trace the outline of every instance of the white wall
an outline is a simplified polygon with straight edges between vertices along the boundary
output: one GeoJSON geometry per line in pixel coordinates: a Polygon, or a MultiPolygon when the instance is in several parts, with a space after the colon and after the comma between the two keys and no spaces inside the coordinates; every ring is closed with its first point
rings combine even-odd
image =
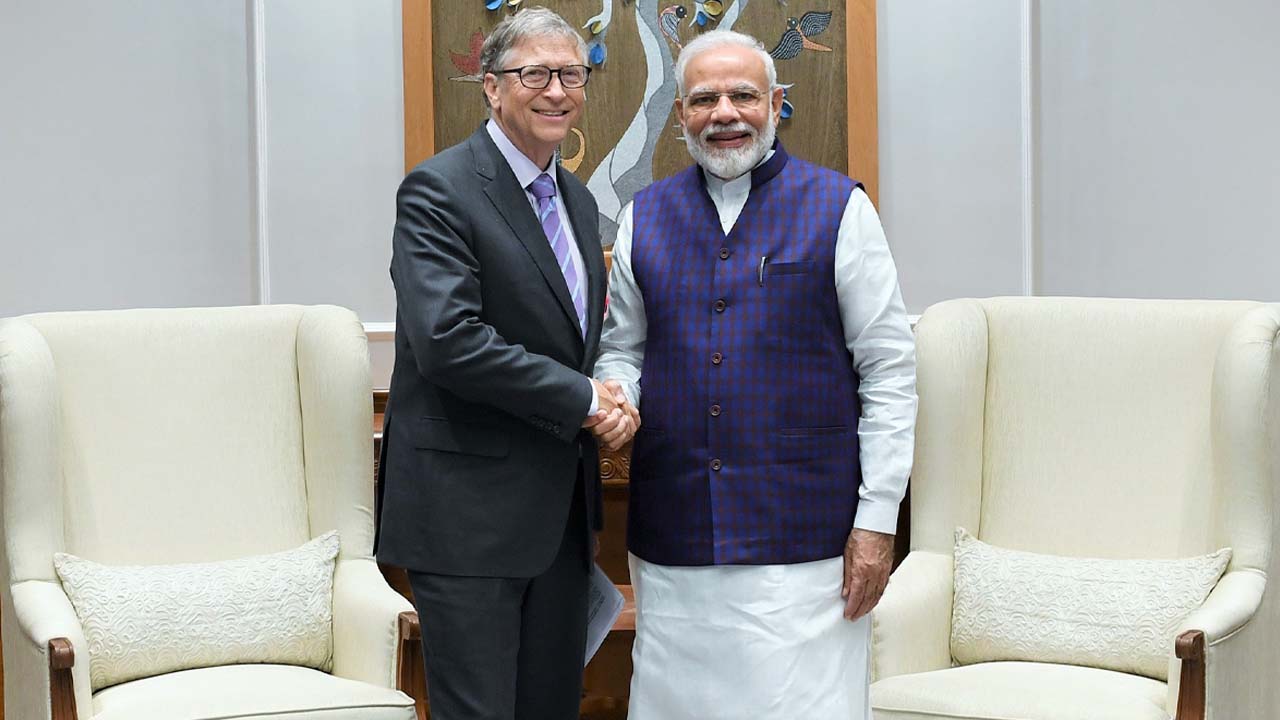
{"type": "Polygon", "coordinates": [[[1104,296],[1280,299],[1280,136],[1274,129],[1280,113],[1280,43],[1273,41],[1280,5],[1269,0],[1240,0],[1210,5],[1190,0],[988,0],[979,2],[881,0],[878,4],[881,179],[881,210],[912,313],[947,297],[1028,293],[1104,296]]]}
{"type": "Polygon", "coordinates": [[[393,320],[394,303],[387,274],[396,187],[403,174],[400,6],[398,0],[144,0],[130,3],[5,3],[0,12],[0,281],[0,316],[47,310],[238,304],[261,302],[334,303],[354,308],[367,322],[393,320]]]}
{"type": "Polygon", "coordinates": [[[1047,294],[1280,299],[1280,43],[1280,4],[1272,0],[1238,0],[1209,4],[1187,0],[1116,2],[1112,0],[1062,0],[1042,3],[1037,87],[1040,105],[1041,290],[1047,294]]]}
{"type": "Polygon", "coordinates": [[[879,208],[899,271],[904,297],[912,314],[944,298],[1022,293],[1022,279],[1019,1],[883,0],[877,4],[880,179],[879,208]]]}
{"type": "MultiPolygon", "coordinates": [[[[0,316],[43,310],[284,302],[330,302],[353,307],[369,323],[393,320],[394,304],[386,268],[403,150],[399,0],[140,0],[128,3],[5,3],[0,10],[0,316]]],[[[1189,0],[879,0],[881,207],[911,313],[945,298],[1018,293],[1280,299],[1280,136],[1272,128],[1280,114],[1280,44],[1270,39],[1280,22],[1280,3],[1240,0],[1211,6],[1189,0]]],[[[384,383],[390,359],[384,333],[374,333],[375,383],[384,383]]]]}
{"type": "Polygon", "coordinates": [[[393,321],[395,300],[388,273],[395,208],[395,193],[403,174],[404,145],[400,2],[328,1],[322,11],[314,0],[272,0],[265,4],[265,53],[267,192],[267,243],[269,251],[270,301],[308,304],[337,303],[354,309],[364,321],[393,321]]]}
{"type": "Polygon", "coordinates": [[[0,317],[29,311],[162,305],[235,304],[254,301],[251,223],[248,41],[243,5],[215,0],[197,3],[146,0],[134,3],[5,2],[0,13],[0,317]]]}

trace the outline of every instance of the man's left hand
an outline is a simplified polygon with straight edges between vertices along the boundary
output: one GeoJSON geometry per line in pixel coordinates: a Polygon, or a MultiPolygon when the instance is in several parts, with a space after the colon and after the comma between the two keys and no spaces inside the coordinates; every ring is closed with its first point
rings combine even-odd
{"type": "Polygon", "coordinates": [[[846,601],[843,617],[849,620],[856,620],[870,612],[879,601],[887,585],[892,565],[894,542],[894,535],[854,528],[851,532],[844,548],[844,576],[841,595],[846,601]]]}

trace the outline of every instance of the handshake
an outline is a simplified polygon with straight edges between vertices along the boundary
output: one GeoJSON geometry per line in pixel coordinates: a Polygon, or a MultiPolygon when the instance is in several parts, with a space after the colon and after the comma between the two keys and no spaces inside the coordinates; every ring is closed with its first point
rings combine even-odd
{"type": "Polygon", "coordinates": [[[583,422],[582,427],[591,430],[601,444],[612,450],[618,450],[632,438],[640,426],[640,416],[638,411],[627,399],[619,383],[615,380],[600,381],[592,379],[599,403],[598,411],[583,422]]]}

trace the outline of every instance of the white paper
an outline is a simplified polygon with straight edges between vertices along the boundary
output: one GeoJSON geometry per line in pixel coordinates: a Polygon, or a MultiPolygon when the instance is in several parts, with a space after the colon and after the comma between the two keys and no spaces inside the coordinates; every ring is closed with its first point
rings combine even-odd
{"type": "Polygon", "coordinates": [[[625,599],[597,563],[594,567],[589,584],[588,595],[586,651],[584,661],[584,668],[602,644],[619,616],[625,604],[625,599]]]}

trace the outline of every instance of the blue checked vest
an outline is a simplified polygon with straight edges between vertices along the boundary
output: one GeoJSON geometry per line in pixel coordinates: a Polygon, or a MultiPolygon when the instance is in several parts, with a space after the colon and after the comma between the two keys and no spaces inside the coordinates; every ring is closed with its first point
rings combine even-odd
{"type": "Polygon", "coordinates": [[[857,376],[845,345],[834,282],[834,255],[839,225],[855,181],[788,155],[778,143],[771,159],[754,171],[748,202],[726,238],[700,169],[694,166],[635,195],[632,264],[648,320],[640,395],[643,423],[633,448],[628,523],[628,549],[647,561],[668,565],[770,564],[797,563],[840,556],[853,523],[861,478],[857,427],[860,411],[857,376]]]}

